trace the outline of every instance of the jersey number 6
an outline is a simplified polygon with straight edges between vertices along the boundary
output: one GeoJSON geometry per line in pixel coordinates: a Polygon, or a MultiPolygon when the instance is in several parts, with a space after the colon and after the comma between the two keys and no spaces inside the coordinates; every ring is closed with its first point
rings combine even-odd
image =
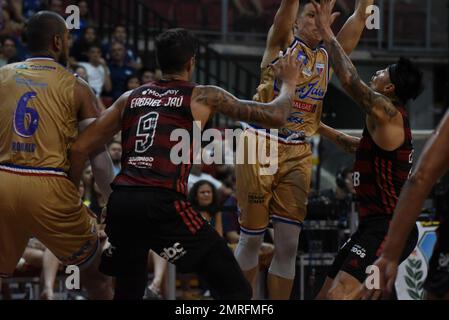
{"type": "Polygon", "coordinates": [[[32,136],[36,131],[38,127],[39,123],[39,116],[37,111],[27,106],[29,100],[37,96],[37,92],[28,92],[22,95],[17,105],[14,115],[14,129],[16,133],[20,136],[27,138],[32,136]],[[28,126],[25,125],[28,124],[28,126]]]}

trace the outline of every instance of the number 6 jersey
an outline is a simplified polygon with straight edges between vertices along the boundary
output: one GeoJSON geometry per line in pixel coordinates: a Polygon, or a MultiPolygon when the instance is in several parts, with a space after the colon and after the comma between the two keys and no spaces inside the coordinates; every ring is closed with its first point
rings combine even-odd
{"type": "Polygon", "coordinates": [[[77,77],[51,58],[33,58],[22,62],[7,65],[0,69],[0,142],[0,166],[8,166],[9,170],[20,172],[28,167],[49,169],[52,173],[68,171],[69,166],[68,151],[77,134],[77,115],[78,111],[75,106],[74,88],[77,77]]]}
{"type": "Polygon", "coordinates": [[[194,122],[190,107],[191,97],[195,84],[182,81],[168,81],[163,80],[156,82],[152,82],[134,90],[129,97],[122,118],[122,169],[112,184],[121,186],[161,187],[171,189],[182,194],[187,195],[187,182],[190,171],[192,160],[193,128],[194,122]]]}

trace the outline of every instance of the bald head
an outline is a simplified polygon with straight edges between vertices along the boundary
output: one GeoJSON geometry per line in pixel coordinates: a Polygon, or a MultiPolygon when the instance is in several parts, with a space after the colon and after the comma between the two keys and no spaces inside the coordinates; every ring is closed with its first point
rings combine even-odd
{"type": "Polygon", "coordinates": [[[46,52],[53,49],[55,42],[55,37],[64,38],[67,28],[65,20],[57,13],[49,11],[40,11],[31,17],[26,26],[26,38],[28,49],[32,54],[46,52]]]}

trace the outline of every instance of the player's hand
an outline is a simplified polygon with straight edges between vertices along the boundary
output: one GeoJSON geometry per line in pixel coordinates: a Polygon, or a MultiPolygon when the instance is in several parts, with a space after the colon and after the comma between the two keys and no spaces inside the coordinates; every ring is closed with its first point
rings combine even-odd
{"type": "Polygon", "coordinates": [[[270,65],[274,72],[275,77],[283,83],[285,83],[289,85],[296,86],[297,80],[304,67],[302,60],[297,58],[298,54],[298,45],[293,48],[288,48],[284,55],[282,51],[279,52],[279,56],[278,60],[274,63],[270,65]]]}
{"type": "Polygon", "coordinates": [[[319,5],[315,0],[311,0],[314,7],[316,11],[315,19],[318,30],[323,38],[325,39],[328,37],[333,35],[332,31],[331,26],[335,20],[341,13],[338,12],[331,13],[334,7],[337,0],[321,0],[319,5]]]}
{"type": "Polygon", "coordinates": [[[383,256],[381,256],[373,265],[378,268],[380,277],[379,282],[379,288],[367,288],[372,286],[368,283],[366,281],[363,285],[363,289],[362,300],[373,300],[386,299],[390,297],[392,293],[393,288],[397,275],[398,266],[398,262],[394,260],[389,259],[383,256]]]}

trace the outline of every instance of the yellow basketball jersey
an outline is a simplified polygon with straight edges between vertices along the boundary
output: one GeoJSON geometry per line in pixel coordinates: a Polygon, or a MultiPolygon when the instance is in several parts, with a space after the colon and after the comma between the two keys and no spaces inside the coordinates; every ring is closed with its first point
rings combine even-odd
{"type": "Polygon", "coordinates": [[[15,169],[19,172],[23,169],[38,168],[52,170],[58,172],[65,172],[69,170],[68,151],[77,134],[77,110],[74,101],[74,89],[76,77],[51,58],[32,58],[23,62],[7,65],[0,69],[0,165],[15,169]]]}
{"type": "MultiPolygon", "coordinates": [[[[296,38],[290,47],[298,46],[298,59],[302,59],[304,66],[303,72],[298,79],[295,99],[291,109],[291,113],[285,125],[279,131],[279,140],[283,142],[295,144],[295,139],[304,134],[308,137],[314,135],[319,127],[320,120],[322,112],[323,100],[326,93],[329,80],[329,68],[328,55],[324,47],[320,46],[315,49],[311,49],[299,39],[296,38]]],[[[280,86],[271,68],[266,67],[261,70],[261,82],[257,89],[257,93],[253,99],[262,102],[270,102],[279,94],[280,86]]],[[[255,129],[261,128],[252,124],[251,126],[255,129]]]]}

